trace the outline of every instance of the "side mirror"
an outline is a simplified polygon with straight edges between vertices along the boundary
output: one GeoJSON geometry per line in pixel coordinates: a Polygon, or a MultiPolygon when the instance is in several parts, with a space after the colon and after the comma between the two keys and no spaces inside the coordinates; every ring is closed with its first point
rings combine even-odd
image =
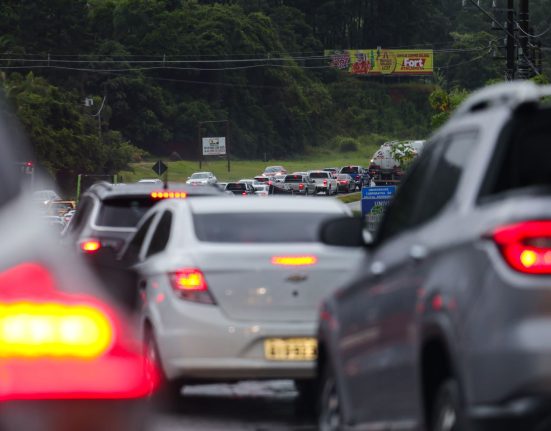
{"type": "Polygon", "coordinates": [[[364,229],[364,221],[359,218],[344,217],[336,219],[330,220],[322,224],[320,238],[324,244],[333,246],[350,247],[362,247],[368,245],[369,242],[372,242],[372,237],[364,229]],[[365,232],[367,235],[363,236],[365,232]]]}

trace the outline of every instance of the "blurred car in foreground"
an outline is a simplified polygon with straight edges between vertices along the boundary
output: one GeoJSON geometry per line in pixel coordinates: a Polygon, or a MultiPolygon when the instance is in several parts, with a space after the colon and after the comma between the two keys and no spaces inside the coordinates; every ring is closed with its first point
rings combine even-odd
{"type": "Polygon", "coordinates": [[[324,246],[318,242],[318,230],[325,220],[350,214],[348,208],[338,201],[275,197],[271,199],[229,200],[222,202],[211,198],[189,201],[166,201],[156,206],[145,215],[135,236],[128,244],[122,258],[123,262],[134,263],[139,274],[146,304],[143,310],[143,328],[150,358],[163,370],[165,387],[175,397],[179,396],[182,384],[209,381],[234,381],[246,379],[295,379],[302,390],[313,387],[315,374],[317,310],[322,298],[350,279],[362,256],[359,250],[324,246]]]}
{"type": "MultiPolygon", "coordinates": [[[[548,431],[551,424],[551,224],[551,106],[539,99],[551,95],[551,89],[528,82],[495,86],[476,93],[457,109],[451,120],[431,138],[398,191],[363,264],[363,275],[328,299],[321,310],[319,373],[322,380],[320,429],[422,429],[434,431],[498,430],[548,431]]],[[[322,230],[323,242],[334,245],[355,245],[361,242],[360,226],[345,219],[327,223],[322,230]]]]}
{"type": "Polygon", "coordinates": [[[217,179],[215,175],[211,172],[199,172],[193,174],[187,179],[186,184],[193,185],[213,185],[217,183],[217,179]]]}
{"type": "Polygon", "coordinates": [[[5,431],[136,431],[146,423],[144,398],[150,395],[156,383],[156,371],[150,362],[146,362],[140,340],[130,329],[127,317],[97,282],[78,255],[60,247],[55,234],[41,223],[36,208],[21,192],[18,177],[9,176],[11,160],[21,159],[12,156],[12,150],[23,148],[22,143],[9,136],[0,122],[0,228],[1,243],[0,252],[0,430],[5,431]]]}

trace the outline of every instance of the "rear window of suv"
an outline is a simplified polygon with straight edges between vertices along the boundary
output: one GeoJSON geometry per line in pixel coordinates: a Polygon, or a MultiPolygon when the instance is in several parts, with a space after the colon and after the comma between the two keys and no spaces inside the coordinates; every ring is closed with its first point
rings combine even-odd
{"type": "Polygon", "coordinates": [[[304,182],[304,178],[301,176],[297,176],[293,175],[291,176],[287,176],[285,179],[285,183],[300,183],[304,182]]]}
{"type": "Polygon", "coordinates": [[[105,199],[102,203],[96,221],[96,225],[107,227],[121,227],[125,228],[137,226],[143,215],[156,203],[148,196],[146,197],[118,197],[105,199]]]}
{"type": "Polygon", "coordinates": [[[502,135],[501,140],[498,144],[486,177],[480,196],[482,200],[493,196],[512,191],[529,188],[544,189],[548,193],[551,189],[551,170],[548,163],[551,158],[551,108],[518,114],[516,119],[512,121],[502,135]]]}
{"type": "Polygon", "coordinates": [[[206,242],[250,244],[261,243],[310,243],[319,241],[319,231],[323,222],[339,215],[338,213],[307,213],[294,212],[290,213],[215,213],[195,214],[193,218],[197,237],[200,241],[206,242]]]}
{"type": "Polygon", "coordinates": [[[310,178],[316,179],[325,178],[329,178],[329,173],[325,172],[321,172],[319,173],[311,173],[309,174],[310,178]]]}
{"type": "Polygon", "coordinates": [[[226,190],[231,191],[245,191],[247,188],[245,183],[231,183],[227,185],[226,190]]]}
{"type": "Polygon", "coordinates": [[[343,167],[340,173],[345,174],[356,174],[359,172],[359,168],[357,167],[343,167]]]}

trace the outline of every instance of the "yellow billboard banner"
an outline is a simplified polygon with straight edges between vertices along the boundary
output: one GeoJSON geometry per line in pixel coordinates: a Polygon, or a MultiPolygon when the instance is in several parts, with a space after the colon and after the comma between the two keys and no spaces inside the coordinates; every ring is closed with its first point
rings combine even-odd
{"type": "Polygon", "coordinates": [[[368,49],[366,50],[347,50],[339,51],[335,50],[325,51],[325,56],[331,60],[331,66],[342,70],[346,70],[350,73],[356,75],[365,76],[388,75],[393,76],[432,75],[434,70],[434,54],[433,50],[409,50],[375,49],[368,49]]]}

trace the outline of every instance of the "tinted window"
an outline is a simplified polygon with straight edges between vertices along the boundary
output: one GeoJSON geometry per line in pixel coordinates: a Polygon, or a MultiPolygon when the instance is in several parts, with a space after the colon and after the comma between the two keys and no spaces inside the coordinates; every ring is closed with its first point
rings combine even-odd
{"type": "Polygon", "coordinates": [[[551,158],[551,109],[545,109],[537,112],[531,111],[518,117],[506,128],[493,156],[481,193],[481,197],[491,196],[505,192],[532,187],[537,187],[548,192],[551,185],[551,170],[548,163],[551,158]]]}
{"type": "Polygon", "coordinates": [[[172,222],[172,212],[166,211],[163,215],[157,226],[152,238],[149,248],[147,252],[147,257],[162,252],[165,248],[169,240],[172,222]]]}
{"type": "Polygon", "coordinates": [[[120,227],[135,227],[139,222],[143,216],[153,205],[155,202],[148,197],[118,197],[104,200],[101,206],[96,222],[97,226],[120,227]]]}
{"type": "Polygon", "coordinates": [[[285,179],[285,183],[300,183],[304,182],[304,180],[302,176],[287,176],[285,179]]]}
{"type": "Polygon", "coordinates": [[[319,173],[311,173],[309,174],[310,178],[316,179],[323,178],[329,178],[329,174],[326,172],[321,172],[319,173]]]}
{"type": "Polygon", "coordinates": [[[123,260],[128,265],[135,263],[137,261],[142,245],[155,214],[153,214],[144,222],[140,228],[136,233],[130,242],[126,250],[123,260]]]}
{"type": "Polygon", "coordinates": [[[76,212],[70,224],[69,231],[78,231],[83,224],[83,223],[88,217],[90,212],[93,208],[93,200],[88,197],[84,197],[80,203],[76,212]]]}
{"type": "Polygon", "coordinates": [[[247,187],[245,183],[232,183],[227,185],[226,190],[233,191],[244,191],[248,188],[247,187]]]}
{"type": "Polygon", "coordinates": [[[382,220],[381,225],[377,234],[377,242],[381,242],[407,229],[413,225],[415,210],[423,193],[423,186],[425,185],[427,177],[431,176],[431,166],[435,155],[439,149],[438,142],[427,149],[412,167],[406,179],[400,187],[393,201],[382,220]]]}
{"type": "Polygon", "coordinates": [[[334,213],[327,214],[313,213],[238,213],[220,214],[198,214],[194,215],[195,232],[199,240],[207,242],[238,243],[288,243],[315,242],[319,241],[319,231],[322,222],[338,215],[334,213]]]}
{"type": "Polygon", "coordinates": [[[345,167],[341,169],[341,173],[346,174],[351,174],[349,173],[357,174],[359,170],[359,168],[357,167],[345,167]]]}
{"type": "Polygon", "coordinates": [[[464,132],[466,133],[455,134],[449,137],[434,167],[433,173],[426,187],[416,220],[416,224],[420,224],[429,220],[438,214],[447,204],[453,197],[455,193],[464,168],[471,154],[476,143],[477,132],[464,132]]]}

